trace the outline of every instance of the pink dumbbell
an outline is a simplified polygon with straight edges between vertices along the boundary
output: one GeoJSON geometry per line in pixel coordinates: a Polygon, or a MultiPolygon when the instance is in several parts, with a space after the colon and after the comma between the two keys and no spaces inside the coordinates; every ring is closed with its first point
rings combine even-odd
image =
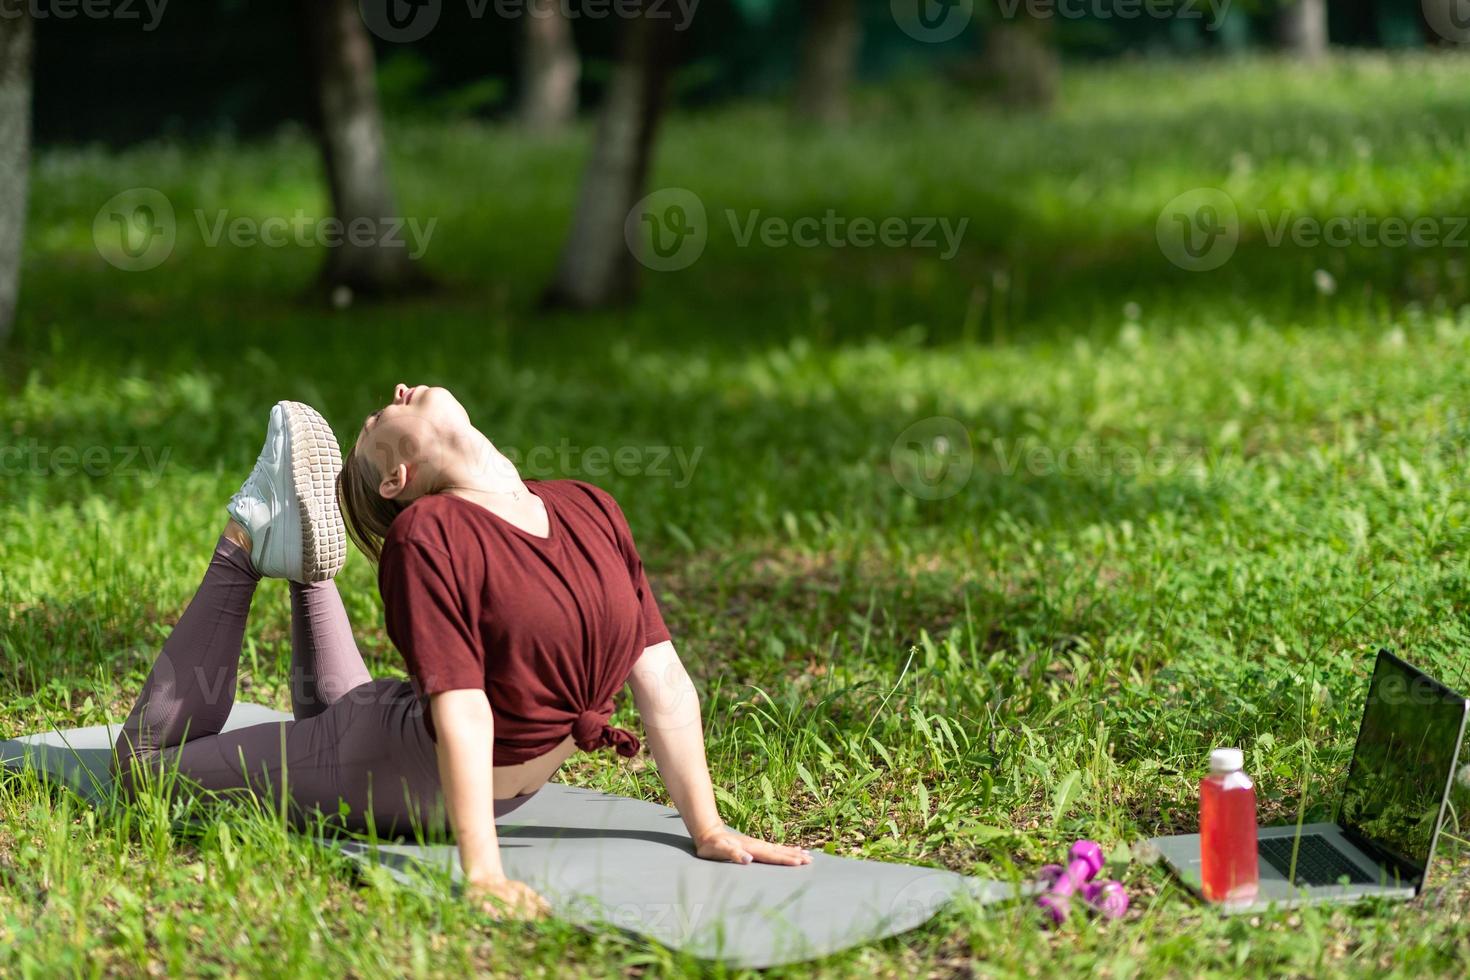
{"type": "Polygon", "coordinates": [[[1122,884],[1114,879],[1103,881],[1091,881],[1083,885],[1080,892],[1083,901],[1098,914],[1107,919],[1119,919],[1125,914],[1129,906],[1129,898],[1122,884]]]}
{"type": "Polygon", "coordinates": [[[1067,920],[1071,896],[1094,878],[1105,863],[1100,845],[1091,840],[1079,840],[1069,850],[1069,863],[1063,868],[1053,865],[1044,867],[1041,873],[1042,879],[1048,886],[1048,892],[1037,899],[1037,906],[1045,912],[1054,924],[1059,924],[1067,920]]]}

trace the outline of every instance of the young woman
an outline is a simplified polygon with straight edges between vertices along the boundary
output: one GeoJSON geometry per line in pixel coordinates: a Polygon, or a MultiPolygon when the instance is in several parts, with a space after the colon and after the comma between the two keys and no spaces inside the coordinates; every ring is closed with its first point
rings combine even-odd
{"type": "Polygon", "coordinates": [[[621,510],[607,492],[577,481],[525,481],[477,428],[451,393],[441,388],[397,386],[391,403],[367,417],[345,465],[326,421],[309,406],[283,401],[273,408],[264,448],[251,474],[228,504],[228,521],[198,592],[165,644],[116,743],[118,772],[125,790],[161,766],[214,791],[250,790],[284,803],[298,816],[314,815],[383,834],[448,827],[456,837],[469,893],[496,910],[534,916],[547,910],[541,897],[503,872],[494,820],[529,799],[574,751],[610,747],[630,758],[640,749],[636,736],[608,724],[616,692],[630,685],[659,771],[702,859],[806,865],[809,853],[734,833],[719,818],[709,777],[696,692],[671,642],[621,510]],[[232,706],[246,618],[256,584],[264,576],[291,580],[293,720],[220,732],[232,706]],[[411,680],[372,679],[365,668],[332,579],[344,562],[348,534],[377,565],[388,635],[404,657],[411,680]]]}

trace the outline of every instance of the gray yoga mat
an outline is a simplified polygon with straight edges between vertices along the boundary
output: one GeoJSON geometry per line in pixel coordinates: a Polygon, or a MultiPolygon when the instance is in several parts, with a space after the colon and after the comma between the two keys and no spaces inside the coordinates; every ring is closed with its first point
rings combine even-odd
{"type": "MultiPolygon", "coordinates": [[[[527,882],[547,899],[558,917],[586,927],[613,927],[651,938],[668,947],[737,967],[760,968],[815,958],[916,928],[962,894],[979,903],[999,902],[1034,893],[1034,886],[965,877],[945,870],[816,854],[812,863],[804,867],[743,866],[699,860],[677,812],[659,805],[554,783],[498,822],[503,862],[509,876],[527,882]]],[[[47,773],[94,801],[108,793],[108,768],[115,727],[95,726],[0,741],[0,762],[8,768],[32,767],[47,773]]],[[[376,846],[340,838],[323,842],[362,862],[378,861],[399,883],[416,888],[433,887],[424,870],[448,867],[455,880],[461,875],[455,847],[381,843],[376,846]]],[[[230,716],[226,729],[285,719],[291,716],[257,705],[238,703],[230,716]]]]}

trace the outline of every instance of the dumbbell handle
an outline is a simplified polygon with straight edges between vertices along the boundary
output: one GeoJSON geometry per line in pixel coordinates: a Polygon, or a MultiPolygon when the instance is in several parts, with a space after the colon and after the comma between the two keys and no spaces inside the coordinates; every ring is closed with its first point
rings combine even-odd
{"type": "Polygon", "coordinates": [[[1090,881],[1081,888],[1081,897],[1092,909],[1105,918],[1112,919],[1122,918],[1129,906],[1129,896],[1121,883],[1115,880],[1090,881]]]}
{"type": "Polygon", "coordinates": [[[1040,877],[1048,885],[1049,891],[1070,894],[1087,882],[1092,880],[1102,867],[1104,862],[1100,846],[1093,841],[1083,840],[1075,843],[1069,851],[1069,862],[1065,867],[1058,865],[1048,865],[1041,868],[1040,877]]]}
{"type": "Polygon", "coordinates": [[[1057,924],[1064,922],[1068,916],[1070,896],[1080,888],[1086,885],[1102,868],[1103,860],[1100,846],[1094,842],[1083,840],[1075,843],[1069,851],[1070,862],[1065,866],[1047,865],[1041,870],[1040,876],[1047,886],[1047,893],[1039,897],[1036,904],[1057,924]]]}
{"type": "Polygon", "coordinates": [[[1095,875],[1099,869],[1093,864],[1086,860],[1075,860],[1068,863],[1063,872],[1053,884],[1050,890],[1052,894],[1068,895],[1076,891],[1090,881],[1095,875]]]}

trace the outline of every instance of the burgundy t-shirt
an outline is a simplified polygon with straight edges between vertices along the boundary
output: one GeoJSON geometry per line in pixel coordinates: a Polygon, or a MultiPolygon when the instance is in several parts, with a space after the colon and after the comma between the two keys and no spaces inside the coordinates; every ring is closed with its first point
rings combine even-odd
{"type": "Polygon", "coordinates": [[[443,493],[419,498],[394,520],[384,543],[378,574],[388,634],[402,655],[423,707],[429,735],[435,737],[428,696],[454,689],[485,689],[494,713],[493,765],[522,763],[548,752],[572,733],[579,748],[589,750],[611,745],[624,757],[636,754],[640,742],[632,733],[608,726],[615,694],[624,686],[643,648],[670,639],[622,511],[609,493],[579,480],[527,481],[528,488],[544,502],[550,529],[546,538],[535,537],[472,501],[443,493]]]}

